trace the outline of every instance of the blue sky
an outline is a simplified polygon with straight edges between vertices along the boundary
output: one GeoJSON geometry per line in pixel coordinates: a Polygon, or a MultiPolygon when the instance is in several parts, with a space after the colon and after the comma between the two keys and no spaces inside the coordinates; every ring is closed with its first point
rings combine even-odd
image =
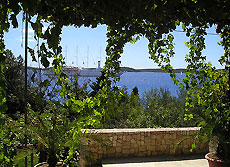
{"type": "MultiPolygon", "coordinates": [[[[103,66],[104,64],[106,55],[105,51],[106,45],[106,26],[101,25],[94,29],[82,27],[81,28],[69,27],[64,27],[61,35],[62,39],[61,44],[63,48],[63,55],[67,57],[67,65],[71,66],[86,67],[97,67],[97,61],[101,60],[103,66]]],[[[122,66],[130,67],[135,68],[158,68],[156,64],[151,60],[149,59],[148,48],[148,41],[143,37],[134,44],[126,44],[121,59],[122,66]]],[[[220,39],[218,35],[212,35],[216,32],[214,27],[210,29],[209,28],[208,33],[212,33],[206,36],[206,50],[202,53],[207,56],[207,61],[210,62],[218,68],[223,68],[218,62],[219,57],[223,54],[223,48],[217,45],[217,43],[220,39]]],[[[19,27],[16,29],[11,28],[9,32],[5,34],[5,40],[6,48],[12,50],[15,55],[17,56],[21,54],[24,58],[24,41],[23,43],[24,32],[22,24],[25,24],[19,21],[19,27]]],[[[174,32],[175,53],[175,57],[171,61],[174,68],[186,68],[186,62],[184,61],[185,55],[189,51],[185,46],[184,41],[188,41],[188,39],[185,35],[185,33],[178,32],[174,32]]],[[[33,32],[31,28],[29,28],[29,46],[32,48],[36,48],[36,42],[33,37],[33,32]]],[[[38,66],[38,64],[31,62],[31,58],[29,56],[28,66],[38,66]]],[[[182,29],[179,26],[178,30],[182,29]]]]}

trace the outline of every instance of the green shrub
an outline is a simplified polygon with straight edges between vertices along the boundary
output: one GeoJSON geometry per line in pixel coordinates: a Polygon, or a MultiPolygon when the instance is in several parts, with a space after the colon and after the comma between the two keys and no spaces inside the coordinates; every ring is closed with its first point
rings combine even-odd
{"type": "Polygon", "coordinates": [[[141,100],[141,104],[143,105],[144,111],[142,112],[143,122],[144,127],[154,127],[158,126],[163,127],[177,127],[192,126],[196,126],[194,122],[190,122],[184,121],[185,107],[185,94],[182,90],[178,92],[178,96],[176,97],[171,95],[170,91],[166,88],[167,89],[160,88],[159,90],[155,88],[148,92],[145,92],[141,100]]]}

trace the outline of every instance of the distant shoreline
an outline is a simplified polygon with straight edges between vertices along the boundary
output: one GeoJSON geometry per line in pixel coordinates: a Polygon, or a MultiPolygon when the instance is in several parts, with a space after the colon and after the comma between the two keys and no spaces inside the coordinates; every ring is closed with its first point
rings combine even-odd
{"type": "MultiPolygon", "coordinates": [[[[162,73],[168,73],[164,71],[163,70],[158,68],[159,69],[136,69],[128,67],[121,67],[121,70],[119,71],[124,72],[147,72],[162,73]]],[[[186,71],[186,69],[182,69],[183,68],[179,69],[173,69],[173,72],[176,73],[185,73],[186,71]]],[[[40,69],[37,67],[28,67],[28,69],[40,69]]],[[[95,68],[83,68],[85,69],[89,69],[93,70],[91,69],[97,69],[95,68]]],[[[47,71],[47,69],[51,69],[53,68],[50,67],[46,68],[47,71]]],[[[41,68],[41,70],[45,70],[45,68],[41,68]]],[[[221,69],[217,69],[217,71],[219,70],[221,69]]]]}
{"type": "MultiPolygon", "coordinates": [[[[128,67],[121,67],[121,71],[130,72],[148,72],[163,73],[168,73],[166,72],[161,69],[136,69],[128,67]]],[[[185,73],[186,71],[186,69],[174,69],[173,71],[176,73],[182,73],[180,72],[185,73]]]]}

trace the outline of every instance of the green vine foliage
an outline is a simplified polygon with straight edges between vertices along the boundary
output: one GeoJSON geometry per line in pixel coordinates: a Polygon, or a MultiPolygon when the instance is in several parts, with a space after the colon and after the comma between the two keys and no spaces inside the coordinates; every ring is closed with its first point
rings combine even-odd
{"type": "MultiPolygon", "coordinates": [[[[187,90],[187,96],[186,101],[187,112],[191,114],[186,114],[186,119],[190,119],[193,114],[201,117],[200,125],[203,129],[202,128],[202,132],[210,138],[214,136],[218,138],[219,145],[217,151],[217,156],[221,159],[225,160],[226,164],[229,164],[229,158],[230,154],[229,149],[230,134],[229,136],[230,118],[230,105],[229,75],[229,66],[228,68],[229,60],[227,59],[223,59],[223,55],[219,61],[226,66],[224,70],[218,70],[209,63],[205,63],[206,57],[202,55],[202,52],[205,47],[205,41],[204,43],[206,33],[204,28],[195,28],[194,33],[190,37],[190,41],[186,43],[186,44],[190,51],[188,55],[186,55],[186,60],[188,63],[187,69],[186,76],[183,82],[187,90]]],[[[224,49],[229,48],[229,41],[225,39],[229,38],[227,34],[225,34],[225,38],[221,42],[222,45],[225,41],[224,49]]],[[[229,32],[227,26],[222,32],[229,32]]],[[[229,57],[229,51],[225,52],[225,56],[229,57]]]]}
{"type": "MultiPolygon", "coordinates": [[[[104,111],[102,106],[108,96],[107,92],[110,88],[106,85],[110,84],[109,78],[119,71],[120,56],[123,52],[123,48],[127,42],[135,42],[135,37],[144,37],[148,39],[150,58],[164,70],[171,73],[171,76],[175,83],[188,90],[187,105],[191,110],[196,105],[201,106],[200,111],[193,111],[201,116],[205,116],[203,125],[207,125],[209,132],[215,132],[215,128],[221,126],[229,133],[229,103],[230,99],[229,80],[229,25],[230,19],[229,7],[230,5],[228,0],[215,0],[211,2],[207,0],[149,0],[143,1],[139,0],[135,1],[131,0],[122,1],[112,0],[108,1],[96,0],[58,0],[41,0],[37,1],[31,0],[2,0],[0,3],[0,63],[5,59],[4,32],[7,32],[10,26],[17,28],[18,24],[17,15],[21,12],[27,13],[29,17],[25,18],[36,32],[35,38],[40,38],[47,42],[41,44],[39,57],[43,66],[47,67],[51,64],[58,75],[57,80],[57,84],[61,87],[60,96],[66,100],[66,105],[79,114],[78,122],[76,126],[81,126],[86,119],[89,126],[95,123],[97,119],[101,117],[104,111]],[[83,26],[94,28],[100,24],[104,24],[108,26],[107,41],[108,44],[106,50],[108,56],[105,65],[104,74],[105,78],[99,83],[99,86],[104,85],[94,98],[86,98],[83,100],[76,99],[71,92],[71,87],[69,84],[67,75],[62,72],[64,61],[61,53],[62,49],[60,45],[62,29],[63,26],[74,26],[77,28],[83,26]],[[170,58],[175,55],[174,51],[173,36],[171,33],[178,25],[182,25],[183,30],[190,39],[187,45],[190,51],[186,58],[188,64],[186,77],[181,84],[177,79],[170,64],[170,58]],[[213,26],[214,24],[217,28],[216,32],[220,34],[222,39],[221,44],[226,52],[220,59],[220,63],[225,65],[225,70],[218,71],[210,64],[205,62],[205,57],[200,53],[205,47],[204,40],[207,29],[213,26]],[[47,30],[42,34],[43,23],[48,24],[47,30]],[[36,17],[35,21],[32,21],[31,17],[36,17]],[[48,58],[53,58],[52,62],[49,62],[48,58]]],[[[5,105],[5,88],[4,69],[1,64],[0,83],[0,105],[1,113],[6,110],[5,105]]],[[[225,136],[227,141],[229,142],[229,138],[225,136]]],[[[0,146],[2,143],[2,139],[0,139],[0,146]]]]}

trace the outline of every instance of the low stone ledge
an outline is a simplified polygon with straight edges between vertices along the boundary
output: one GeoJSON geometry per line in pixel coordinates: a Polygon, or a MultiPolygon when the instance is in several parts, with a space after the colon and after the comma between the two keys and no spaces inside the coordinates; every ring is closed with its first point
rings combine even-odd
{"type": "Polygon", "coordinates": [[[176,155],[185,154],[204,153],[208,152],[208,143],[197,143],[194,137],[200,132],[200,128],[196,127],[190,128],[160,128],[154,129],[150,128],[136,129],[82,129],[81,148],[81,166],[86,166],[89,164],[100,163],[101,159],[109,157],[134,157],[145,156],[168,155],[176,155]],[[190,151],[193,143],[196,142],[197,146],[191,153],[190,151]]]}
{"type": "Polygon", "coordinates": [[[165,132],[165,133],[169,132],[174,133],[175,131],[177,132],[184,131],[188,132],[186,131],[196,131],[194,132],[200,131],[200,127],[187,127],[189,128],[185,127],[187,128],[154,128],[156,129],[152,128],[148,128],[132,129],[83,129],[82,128],[81,133],[92,134],[92,133],[95,134],[95,133],[99,134],[103,134],[105,133],[110,134],[117,133],[115,134],[126,133],[138,133],[143,132],[141,133],[150,132],[165,132]]]}

